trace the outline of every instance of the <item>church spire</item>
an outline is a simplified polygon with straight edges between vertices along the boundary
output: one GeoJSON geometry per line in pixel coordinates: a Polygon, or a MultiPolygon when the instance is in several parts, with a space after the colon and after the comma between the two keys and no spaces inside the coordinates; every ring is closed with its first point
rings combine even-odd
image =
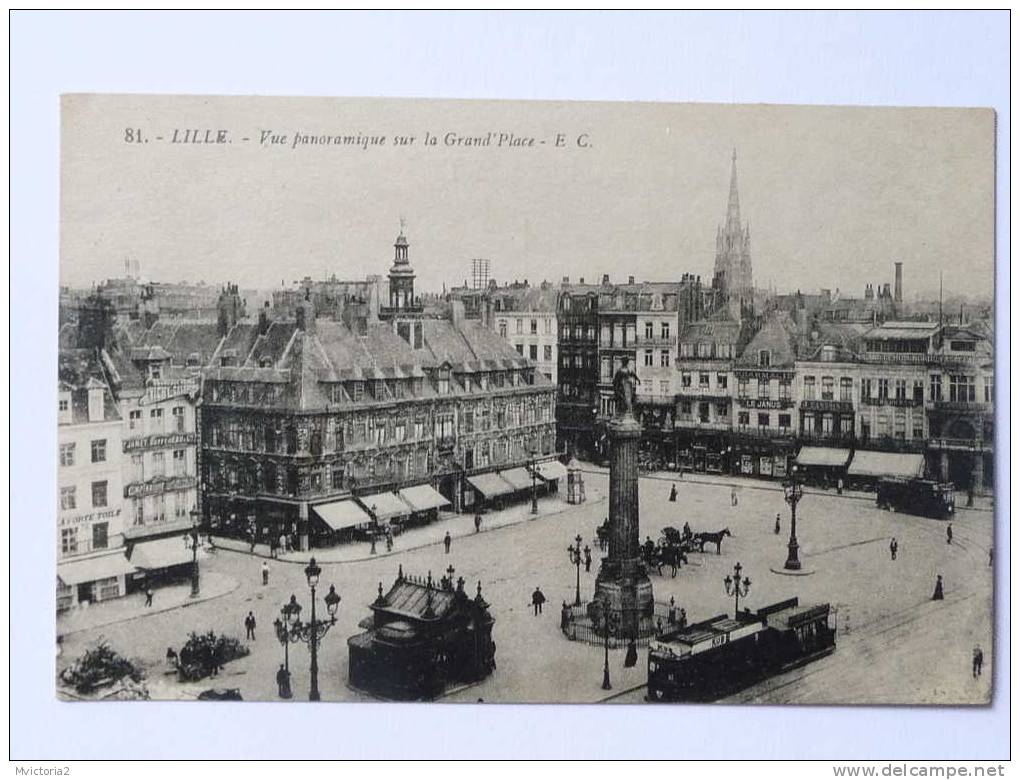
{"type": "Polygon", "coordinates": [[[731,175],[727,209],[726,226],[726,232],[732,235],[740,231],[741,227],[740,211],[738,191],[736,159],[736,151],[735,146],[732,153],[731,170],[731,175]]]}

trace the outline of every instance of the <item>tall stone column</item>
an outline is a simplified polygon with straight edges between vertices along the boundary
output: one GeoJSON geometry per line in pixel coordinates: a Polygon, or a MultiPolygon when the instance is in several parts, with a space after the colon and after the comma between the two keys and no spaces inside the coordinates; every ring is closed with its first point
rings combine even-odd
{"type": "Polygon", "coordinates": [[[940,472],[942,482],[947,482],[949,478],[949,453],[943,450],[940,454],[940,472]]]}
{"type": "Polygon", "coordinates": [[[638,637],[640,617],[644,615],[651,616],[653,607],[652,586],[640,557],[640,547],[638,489],[638,450],[642,427],[632,416],[622,416],[611,421],[608,426],[610,454],[609,537],[609,554],[603,560],[595,582],[595,599],[599,601],[608,600],[611,610],[620,616],[619,636],[626,638],[638,637]]]}
{"type": "Polygon", "coordinates": [[[983,454],[980,449],[973,455],[972,476],[973,492],[976,494],[983,494],[984,472],[983,454]]]}

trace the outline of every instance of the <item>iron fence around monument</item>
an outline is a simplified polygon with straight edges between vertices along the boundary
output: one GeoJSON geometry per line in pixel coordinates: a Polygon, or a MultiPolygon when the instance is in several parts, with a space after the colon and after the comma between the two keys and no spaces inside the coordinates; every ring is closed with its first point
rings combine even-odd
{"type": "MultiPolygon", "coordinates": [[[[627,646],[632,638],[638,646],[646,646],[649,640],[664,632],[676,627],[676,619],[679,609],[662,602],[653,602],[652,614],[639,614],[637,621],[637,636],[632,637],[621,632],[609,633],[609,647],[615,649],[627,646]]],[[[597,646],[604,646],[606,641],[605,632],[592,618],[590,608],[592,602],[586,601],[578,605],[564,604],[561,611],[561,631],[567,639],[597,646]]],[[[620,620],[625,625],[630,621],[620,620]]]]}

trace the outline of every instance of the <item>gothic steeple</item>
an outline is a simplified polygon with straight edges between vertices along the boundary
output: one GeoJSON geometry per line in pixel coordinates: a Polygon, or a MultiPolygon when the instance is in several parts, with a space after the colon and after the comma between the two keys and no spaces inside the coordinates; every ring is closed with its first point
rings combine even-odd
{"type": "Polygon", "coordinates": [[[732,235],[741,232],[741,224],[736,161],[736,149],[734,148],[732,153],[731,168],[731,172],[725,230],[727,234],[732,235]]]}
{"type": "Polygon", "coordinates": [[[718,227],[716,241],[715,278],[725,298],[731,303],[731,309],[735,311],[742,301],[750,301],[753,296],[753,288],[750,249],[750,233],[749,224],[742,224],[739,199],[736,160],[736,152],[735,147],[732,152],[730,181],[725,222],[718,227]]]}

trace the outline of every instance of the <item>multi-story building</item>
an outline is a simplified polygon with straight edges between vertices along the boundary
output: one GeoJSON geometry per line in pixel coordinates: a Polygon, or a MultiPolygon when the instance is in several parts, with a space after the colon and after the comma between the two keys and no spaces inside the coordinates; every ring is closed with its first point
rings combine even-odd
{"type": "Polygon", "coordinates": [[[529,359],[550,382],[557,385],[558,349],[557,302],[559,290],[545,281],[535,288],[526,282],[521,285],[490,288],[488,305],[492,306],[491,318],[500,336],[509,342],[519,354],[529,359]]]}
{"type": "Polygon", "coordinates": [[[599,286],[585,285],[582,277],[579,283],[571,284],[568,277],[563,278],[558,301],[559,363],[557,374],[558,387],[556,408],[557,424],[557,448],[585,459],[591,459],[595,452],[595,432],[599,401],[599,286]]]}
{"type": "Polygon", "coordinates": [[[713,473],[728,472],[731,465],[727,456],[733,422],[733,407],[735,390],[734,361],[741,347],[741,325],[722,312],[719,316],[690,323],[684,326],[680,335],[677,369],[676,407],[674,425],[677,450],[676,461],[683,470],[713,473]]]}
{"type": "Polygon", "coordinates": [[[123,529],[124,522],[121,451],[122,420],[108,386],[95,377],[95,352],[87,349],[61,351],[58,393],[58,449],[57,609],[114,598],[124,594],[127,586],[126,576],[134,569],[125,556],[123,529]]]}
{"type": "Polygon", "coordinates": [[[263,311],[257,323],[235,322],[223,338],[203,374],[201,449],[202,510],[206,523],[221,532],[246,534],[253,524],[260,538],[293,533],[302,547],[343,528],[414,512],[408,489],[426,486],[459,511],[485,493],[480,475],[511,472],[555,452],[554,386],[529,362],[482,322],[465,320],[460,301],[453,301],[450,319],[425,318],[415,297],[406,239],[401,232],[391,273],[389,305],[376,313],[369,304],[348,305],[338,321],[316,318],[311,300],[300,303],[293,319],[272,319],[263,311]]]}

